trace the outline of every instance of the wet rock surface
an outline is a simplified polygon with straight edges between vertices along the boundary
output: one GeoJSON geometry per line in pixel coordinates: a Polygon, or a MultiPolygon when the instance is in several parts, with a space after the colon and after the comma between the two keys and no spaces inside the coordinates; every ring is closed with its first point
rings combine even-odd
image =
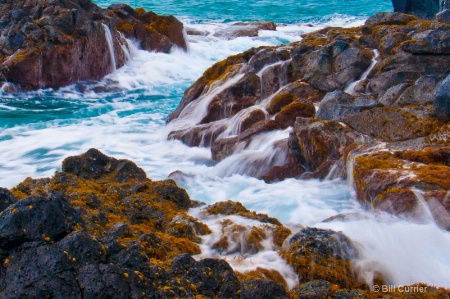
{"type": "Polygon", "coordinates": [[[114,5],[104,10],[89,0],[63,1],[58,0],[16,1],[1,2],[0,25],[1,36],[0,43],[0,70],[3,80],[16,85],[16,89],[36,89],[46,87],[56,88],[81,81],[99,79],[125,64],[128,47],[125,37],[137,39],[145,50],[168,52],[174,45],[186,50],[187,46],[183,36],[183,25],[176,18],[160,16],[142,9],[134,9],[127,5],[114,5]],[[118,31],[123,31],[124,36],[118,31]]]}
{"type": "MultiPolygon", "coordinates": [[[[446,151],[450,141],[448,76],[447,69],[442,67],[450,62],[449,39],[450,26],[441,20],[423,20],[414,15],[392,12],[374,14],[361,28],[327,28],[305,35],[301,41],[277,47],[254,48],[215,64],[196,82],[188,89],[178,109],[168,117],[168,126],[173,131],[169,138],[178,139],[189,145],[210,147],[213,159],[240,173],[257,177],[270,182],[292,177],[301,178],[349,178],[354,182],[358,200],[371,208],[387,210],[395,214],[401,214],[399,208],[388,208],[379,197],[408,173],[415,173],[415,169],[408,170],[408,159],[391,167],[404,175],[381,175],[382,170],[374,164],[366,164],[363,177],[356,169],[355,157],[367,152],[376,156],[390,150],[396,157],[408,155],[407,150],[423,152],[423,156],[436,151],[446,151]],[[233,164],[233,156],[242,156],[244,166],[233,164]],[[284,129],[290,135],[281,137],[284,129]],[[261,145],[256,152],[255,144],[261,145]]],[[[445,193],[445,182],[413,184],[416,189],[426,194],[433,190],[432,200],[426,202],[437,212],[434,219],[447,229],[448,208],[437,208],[436,202],[443,204],[440,193],[445,193]]],[[[442,167],[436,167],[431,160],[423,159],[424,166],[432,170],[436,178],[445,178],[448,162],[439,162],[442,167]]],[[[396,206],[409,205],[414,201],[410,192],[408,196],[390,195],[396,206]]]]}
{"type": "Polygon", "coordinates": [[[298,273],[301,282],[305,282],[322,279],[338,285],[344,288],[355,288],[363,286],[365,283],[357,280],[357,275],[351,263],[352,260],[356,259],[359,253],[348,237],[339,232],[314,228],[306,228],[290,237],[288,242],[282,250],[283,256],[287,261],[298,273]]]}

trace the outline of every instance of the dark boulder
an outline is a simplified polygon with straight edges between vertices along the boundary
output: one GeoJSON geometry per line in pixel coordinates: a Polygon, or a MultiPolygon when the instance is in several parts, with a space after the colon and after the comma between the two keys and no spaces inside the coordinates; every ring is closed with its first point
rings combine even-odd
{"type": "Polygon", "coordinates": [[[90,149],[85,154],[66,158],[63,162],[62,170],[65,172],[71,173],[81,178],[88,179],[97,179],[109,177],[120,182],[123,182],[127,180],[135,180],[142,181],[146,179],[146,175],[144,171],[129,160],[119,160],[105,155],[96,149],[90,149]]]}
{"type": "Polygon", "coordinates": [[[5,210],[0,216],[0,247],[4,249],[11,249],[20,245],[25,242],[38,241],[48,242],[59,240],[74,230],[76,226],[83,227],[83,221],[78,213],[72,207],[67,199],[60,194],[54,193],[49,198],[35,197],[30,197],[19,201],[5,210]]]}
{"type": "Polygon", "coordinates": [[[442,120],[446,122],[450,121],[450,75],[449,75],[441,82],[437,89],[436,93],[434,97],[433,104],[435,110],[435,114],[442,120]]]}
{"type": "Polygon", "coordinates": [[[7,283],[6,288],[1,291],[0,296],[5,296],[8,298],[38,297],[43,298],[66,297],[73,298],[82,298],[81,291],[78,285],[76,272],[86,264],[99,263],[103,261],[105,252],[101,244],[94,238],[81,231],[77,231],[70,234],[55,244],[51,243],[43,244],[39,242],[26,243],[12,250],[7,260],[5,274],[3,278],[7,283]]]}
{"type": "Polygon", "coordinates": [[[198,293],[209,298],[238,298],[237,292],[239,288],[239,285],[237,277],[230,266],[224,260],[210,259],[205,259],[195,263],[183,277],[191,282],[195,287],[198,293]]]}
{"type": "Polygon", "coordinates": [[[0,212],[1,212],[11,205],[15,203],[17,201],[13,194],[7,189],[5,188],[0,188],[0,212]]]}
{"type": "Polygon", "coordinates": [[[293,293],[298,297],[295,298],[302,299],[317,299],[328,298],[332,292],[332,285],[328,281],[322,280],[316,280],[301,284],[293,289],[293,293]]]}
{"type": "Polygon", "coordinates": [[[274,281],[271,281],[259,279],[252,279],[243,281],[240,285],[240,298],[243,299],[263,298],[270,299],[285,299],[289,298],[289,297],[284,288],[281,284],[274,281]]]}
{"type": "Polygon", "coordinates": [[[170,271],[176,275],[183,275],[194,265],[195,261],[189,254],[184,253],[184,254],[177,256],[173,259],[172,264],[170,271]]]}

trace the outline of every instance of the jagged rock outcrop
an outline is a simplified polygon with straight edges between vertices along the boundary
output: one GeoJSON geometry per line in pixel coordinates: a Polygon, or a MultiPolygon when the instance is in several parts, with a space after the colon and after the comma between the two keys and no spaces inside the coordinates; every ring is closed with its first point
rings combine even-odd
{"type": "MultiPolygon", "coordinates": [[[[231,167],[236,171],[271,181],[288,177],[309,178],[353,178],[359,201],[365,205],[399,214],[399,206],[419,205],[418,195],[424,193],[424,199],[433,211],[436,222],[448,229],[449,208],[441,195],[446,192],[446,180],[449,164],[447,160],[421,159],[420,172],[432,172],[436,182],[423,184],[416,169],[404,170],[411,161],[406,151],[411,150],[423,156],[438,152],[446,158],[450,140],[448,70],[442,66],[450,64],[450,25],[444,22],[419,20],[416,16],[393,12],[374,14],[361,28],[327,28],[305,35],[301,41],[288,45],[252,49],[215,64],[186,91],[179,107],[168,118],[169,138],[178,139],[191,146],[206,146],[211,148],[213,159],[231,167]],[[376,163],[366,163],[362,171],[357,170],[361,157],[368,152],[376,156],[390,150],[400,161],[385,171],[376,163]],[[409,192],[404,200],[391,189],[400,179],[417,192],[409,192]],[[282,131],[292,126],[290,137],[282,138],[282,131]],[[382,205],[387,191],[392,193],[382,205]],[[408,171],[414,178],[404,179],[408,171]],[[257,153],[255,144],[261,144],[257,153]],[[399,170],[395,176],[393,168],[399,170]]],[[[411,208],[412,214],[417,216],[417,209],[411,208]]]]}
{"type": "Polygon", "coordinates": [[[0,25],[0,66],[1,80],[15,84],[24,89],[36,89],[46,87],[59,87],[84,80],[99,79],[126,63],[128,48],[126,37],[138,39],[145,50],[168,52],[174,44],[186,50],[187,46],[183,36],[183,25],[172,16],[165,17],[140,9],[135,10],[126,5],[114,5],[107,9],[102,9],[89,0],[77,0],[71,1],[59,0],[15,1],[10,0],[1,2],[0,25]],[[117,31],[123,30],[124,36],[117,31]]]}

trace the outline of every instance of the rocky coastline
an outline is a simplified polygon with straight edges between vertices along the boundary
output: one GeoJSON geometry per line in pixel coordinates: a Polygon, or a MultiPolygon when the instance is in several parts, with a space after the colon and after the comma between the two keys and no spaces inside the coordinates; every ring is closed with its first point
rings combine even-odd
{"type": "MultiPolygon", "coordinates": [[[[389,284],[381,274],[369,282],[361,280],[353,263],[359,256],[358,247],[343,233],[309,227],[293,232],[281,224],[277,219],[250,211],[240,204],[232,201],[218,203],[208,206],[191,200],[185,190],[178,187],[173,180],[155,181],[148,178],[143,170],[129,160],[120,160],[107,156],[94,148],[81,155],[69,157],[63,161],[62,170],[50,178],[38,179],[27,178],[11,190],[0,188],[0,296],[7,298],[380,298],[379,293],[369,290],[372,284],[389,284]],[[204,214],[240,217],[253,225],[245,227],[225,218],[222,222],[222,235],[213,248],[219,251],[236,251],[242,254],[253,254],[264,249],[263,243],[271,242],[288,265],[292,267],[298,276],[298,285],[289,289],[283,276],[277,270],[260,268],[242,273],[232,269],[225,259],[193,259],[199,252],[202,238],[212,233],[210,227],[188,214],[189,209],[199,207],[204,214]]],[[[416,289],[409,298],[424,298],[422,290],[426,287],[429,298],[448,298],[450,290],[419,284],[410,287],[416,289]]],[[[390,298],[403,298],[402,292],[390,292],[390,298]]]]}
{"type": "MultiPolygon", "coordinates": [[[[267,155],[250,160],[249,175],[271,182],[288,178],[309,179],[345,179],[354,186],[358,202],[369,209],[385,211],[420,223],[427,214],[443,229],[450,230],[450,76],[446,66],[450,61],[450,26],[444,9],[435,19],[436,7],[425,8],[409,2],[394,1],[397,12],[375,14],[360,28],[327,28],[304,36],[300,42],[274,47],[254,48],[216,63],[186,91],[179,107],[167,119],[171,139],[178,139],[190,146],[210,147],[213,160],[220,162],[251,148],[254,143],[267,145],[267,155]]],[[[361,254],[357,244],[341,232],[308,227],[292,230],[273,217],[250,211],[238,202],[228,201],[207,205],[193,200],[174,180],[153,181],[133,162],[109,157],[94,148],[83,154],[66,158],[54,177],[38,179],[28,178],[11,189],[0,188],[0,298],[386,298],[372,287],[391,283],[381,272],[364,279],[355,264],[361,254]],[[279,271],[267,267],[239,273],[224,259],[200,258],[202,240],[214,233],[209,226],[190,214],[193,208],[206,217],[221,216],[219,236],[211,246],[218,253],[256,254],[270,247],[295,273],[298,281],[291,287],[279,271]],[[243,219],[249,225],[243,225],[235,219],[243,219]]],[[[169,53],[174,46],[187,50],[183,24],[172,16],[165,17],[124,5],[113,5],[104,10],[88,0],[2,1],[0,71],[5,81],[23,90],[62,86],[84,80],[99,79],[124,64],[127,58],[126,38],[137,39],[144,50],[169,53]]],[[[418,283],[410,287],[409,298],[450,298],[450,290],[418,283]]],[[[228,36],[254,36],[259,29],[274,30],[274,23],[236,24],[229,31],[216,33],[228,36]]],[[[393,290],[388,298],[404,298],[403,291],[393,290]]]]}

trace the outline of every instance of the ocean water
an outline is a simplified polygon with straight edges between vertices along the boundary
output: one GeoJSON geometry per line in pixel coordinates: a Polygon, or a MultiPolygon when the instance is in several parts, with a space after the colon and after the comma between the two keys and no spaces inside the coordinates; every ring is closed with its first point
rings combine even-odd
{"type": "MultiPolygon", "coordinates": [[[[162,14],[172,14],[182,20],[187,28],[205,32],[203,36],[188,36],[190,49],[188,53],[174,49],[170,55],[141,51],[131,40],[131,59],[121,68],[97,82],[84,82],[56,90],[48,89],[18,94],[0,93],[0,186],[12,187],[27,177],[49,177],[60,168],[63,159],[71,155],[77,155],[93,147],[115,157],[133,160],[153,179],[177,178],[180,185],[186,188],[191,198],[209,203],[229,199],[241,202],[249,208],[278,218],[295,231],[302,226],[314,226],[342,231],[355,241],[362,253],[361,259],[355,262],[362,276],[369,280],[375,271],[383,272],[393,284],[410,284],[420,282],[450,287],[450,234],[439,229],[431,219],[416,223],[384,214],[374,214],[364,210],[355,200],[353,189],[346,181],[291,180],[270,184],[242,174],[238,156],[234,162],[213,163],[209,148],[190,148],[177,141],[167,141],[168,129],[165,125],[166,116],[176,108],[185,90],[213,63],[229,56],[257,46],[285,44],[302,39],[299,35],[328,26],[361,26],[367,17],[376,12],[393,10],[390,1],[334,1],[212,1],[170,1],[126,0],[121,2],[136,7],[141,6],[162,14]],[[277,31],[262,31],[258,38],[243,37],[232,39],[213,37],[214,32],[225,28],[233,21],[273,21],[278,24],[277,31]],[[356,215],[343,221],[321,222],[340,213],[356,215]]],[[[244,270],[262,266],[280,270],[292,287],[296,279],[291,269],[285,265],[274,250],[268,248],[257,255],[246,257],[235,264],[232,257],[228,259],[235,269],[244,270]]],[[[204,240],[202,257],[218,256],[204,240]]],[[[253,155],[263,154],[264,149],[255,146],[253,155]]],[[[106,8],[113,1],[94,1],[106,8]]],[[[205,218],[205,222],[213,226],[217,219],[205,218]]],[[[281,138],[288,132],[279,132],[280,136],[269,136],[266,138],[281,138]]],[[[193,210],[192,215],[200,215],[199,211],[193,210]]]]}

